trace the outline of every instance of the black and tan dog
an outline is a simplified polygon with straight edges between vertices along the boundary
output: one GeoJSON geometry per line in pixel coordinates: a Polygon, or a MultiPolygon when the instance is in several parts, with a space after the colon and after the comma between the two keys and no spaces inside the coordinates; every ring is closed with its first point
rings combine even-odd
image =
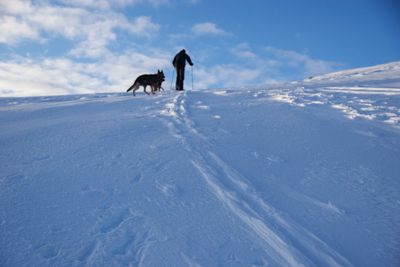
{"type": "Polygon", "coordinates": [[[133,89],[133,95],[135,95],[135,91],[139,89],[140,86],[143,86],[144,90],[145,93],[150,94],[146,91],[146,87],[149,85],[151,88],[151,92],[153,95],[156,91],[160,91],[160,89],[163,89],[161,85],[164,80],[165,82],[165,76],[163,71],[158,70],[156,74],[144,74],[137,77],[134,83],[127,91],[128,92],[133,89]]]}

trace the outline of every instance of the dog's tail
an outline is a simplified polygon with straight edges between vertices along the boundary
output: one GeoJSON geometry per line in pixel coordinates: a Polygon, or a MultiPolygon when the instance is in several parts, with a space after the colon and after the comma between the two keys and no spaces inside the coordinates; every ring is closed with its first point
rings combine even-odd
{"type": "Polygon", "coordinates": [[[126,92],[128,92],[133,89],[136,85],[136,80],[133,85],[129,88],[128,88],[126,92]]]}

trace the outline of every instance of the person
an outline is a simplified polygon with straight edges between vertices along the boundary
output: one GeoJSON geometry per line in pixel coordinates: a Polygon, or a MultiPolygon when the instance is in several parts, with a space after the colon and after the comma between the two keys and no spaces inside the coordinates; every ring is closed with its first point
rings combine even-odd
{"type": "Polygon", "coordinates": [[[186,61],[188,62],[190,66],[193,66],[193,63],[190,57],[186,53],[185,49],[183,49],[177,54],[176,54],[172,62],[177,74],[176,85],[176,90],[180,91],[184,90],[184,81],[185,69],[186,61]]]}

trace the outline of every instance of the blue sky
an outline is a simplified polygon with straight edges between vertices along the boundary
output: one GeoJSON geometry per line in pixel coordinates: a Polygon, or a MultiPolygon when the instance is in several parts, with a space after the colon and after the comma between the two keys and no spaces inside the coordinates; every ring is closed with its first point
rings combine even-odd
{"type": "Polygon", "coordinates": [[[185,47],[195,63],[194,72],[195,89],[268,84],[277,82],[297,80],[337,70],[380,64],[400,60],[400,4],[395,0],[296,0],[255,0],[241,1],[213,0],[42,0],[0,0],[0,96],[29,96],[105,92],[123,92],[141,73],[155,73],[159,68],[165,71],[167,79],[163,86],[169,89],[173,73],[171,61],[175,53],[185,47]]]}

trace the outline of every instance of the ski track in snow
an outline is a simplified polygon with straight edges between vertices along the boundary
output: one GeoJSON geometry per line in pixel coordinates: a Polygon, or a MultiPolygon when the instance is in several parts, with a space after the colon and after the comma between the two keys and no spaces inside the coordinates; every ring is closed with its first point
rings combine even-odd
{"type": "MultiPolygon", "coordinates": [[[[243,222],[263,243],[267,254],[282,266],[313,266],[316,262],[316,266],[353,266],[349,261],[313,234],[295,223],[286,221],[276,213],[272,207],[266,203],[259,197],[246,178],[241,175],[214,153],[208,140],[197,131],[186,111],[187,92],[176,95],[173,100],[165,105],[165,109],[160,114],[172,117],[167,123],[173,136],[181,140],[186,148],[193,156],[191,162],[203,177],[210,189],[221,202],[225,206],[243,222]],[[290,241],[284,239],[290,237],[290,241]],[[297,244],[297,248],[293,244],[297,244]]],[[[203,109],[203,105],[196,107],[203,109]]]]}

